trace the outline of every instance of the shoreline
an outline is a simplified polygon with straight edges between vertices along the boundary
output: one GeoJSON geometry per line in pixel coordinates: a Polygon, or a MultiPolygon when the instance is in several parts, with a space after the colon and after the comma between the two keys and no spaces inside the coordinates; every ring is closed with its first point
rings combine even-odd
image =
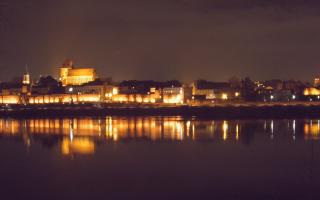
{"type": "Polygon", "coordinates": [[[93,117],[116,116],[180,116],[188,118],[199,118],[222,119],[260,119],[271,118],[282,119],[305,118],[320,118],[320,103],[316,102],[309,102],[289,103],[285,102],[274,104],[267,103],[229,104],[225,104],[210,106],[202,105],[204,106],[177,105],[173,106],[166,105],[136,104],[58,104],[52,105],[48,104],[36,105],[14,105],[2,106],[0,112],[0,117],[25,118],[31,118],[46,117],[50,118],[71,117],[93,117]]]}

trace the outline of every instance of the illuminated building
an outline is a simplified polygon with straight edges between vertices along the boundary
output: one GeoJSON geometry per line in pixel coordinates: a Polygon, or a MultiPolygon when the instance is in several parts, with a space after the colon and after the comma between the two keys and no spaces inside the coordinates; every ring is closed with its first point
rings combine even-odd
{"type": "Polygon", "coordinates": [[[165,82],[145,81],[140,81],[132,80],[130,81],[124,81],[119,84],[115,94],[112,95],[112,101],[117,102],[122,102],[145,103],[160,103],[179,104],[184,102],[184,91],[182,86],[180,82],[174,80],[165,82]]]}
{"type": "Polygon", "coordinates": [[[96,72],[94,68],[75,68],[73,65],[73,61],[69,60],[66,60],[60,68],[60,82],[61,80],[63,86],[70,85],[81,85],[95,80],[96,78],[96,72]]]}
{"type": "Polygon", "coordinates": [[[20,96],[16,95],[1,95],[0,98],[0,104],[16,104],[20,103],[20,96]]]}
{"type": "Polygon", "coordinates": [[[33,104],[44,104],[63,103],[71,103],[90,102],[99,102],[101,98],[102,97],[98,94],[51,94],[49,95],[33,95],[28,97],[28,103],[33,104]]]}
{"type": "Polygon", "coordinates": [[[184,91],[182,87],[166,87],[162,89],[163,103],[168,103],[179,104],[184,102],[184,91]]]}
{"type": "Polygon", "coordinates": [[[192,95],[193,99],[209,100],[213,100],[215,97],[214,89],[213,85],[209,82],[201,80],[199,80],[192,83],[192,95]]]}
{"type": "Polygon", "coordinates": [[[67,94],[93,94],[100,95],[100,100],[98,101],[111,101],[112,97],[114,94],[114,92],[117,88],[112,85],[108,82],[103,81],[99,79],[95,79],[97,80],[81,85],[69,86],[64,87],[67,94]]]}
{"type": "Polygon", "coordinates": [[[23,78],[22,83],[25,85],[29,85],[31,83],[30,80],[30,75],[31,74],[27,73],[23,75],[23,78]]]}
{"type": "Polygon", "coordinates": [[[160,99],[160,95],[158,94],[117,94],[112,96],[112,101],[115,102],[124,102],[141,103],[155,103],[160,99]]]}
{"type": "Polygon", "coordinates": [[[311,87],[309,88],[305,88],[303,92],[304,95],[307,96],[316,96],[320,95],[320,90],[316,88],[311,87]]]}
{"type": "Polygon", "coordinates": [[[110,102],[112,101],[112,98],[113,96],[118,94],[118,88],[114,86],[108,85],[106,86],[105,87],[105,91],[104,95],[105,101],[110,102]]]}
{"type": "Polygon", "coordinates": [[[26,75],[23,77],[19,77],[18,79],[14,79],[14,80],[10,82],[6,82],[0,83],[0,104],[14,104],[25,103],[25,98],[30,92],[30,85],[26,83],[30,83],[30,80],[29,73],[27,78],[25,77],[26,75]]]}
{"type": "Polygon", "coordinates": [[[26,95],[30,94],[31,88],[30,81],[30,77],[29,73],[27,73],[23,75],[22,85],[21,92],[22,94],[26,95]]]}
{"type": "Polygon", "coordinates": [[[125,81],[120,83],[117,88],[114,88],[114,93],[110,96],[112,96],[112,101],[117,102],[122,102],[143,103],[157,103],[176,104],[180,104],[184,102],[184,90],[181,84],[177,81],[160,82],[148,81],[125,81]]]}
{"type": "Polygon", "coordinates": [[[193,100],[203,100],[203,101],[207,100],[211,101],[216,100],[224,100],[222,101],[228,100],[232,100],[241,98],[240,89],[236,88],[232,88],[229,83],[223,82],[211,82],[203,80],[198,80],[192,83],[192,96],[193,100]]]}
{"type": "Polygon", "coordinates": [[[20,80],[21,82],[11,82],[1,83],[0,86],[0,104],[17,104],[25,102],[23,101],[22,100],[22,94],[27,94],[29,90],[29,88],[27,85],[23,85],[21,80],[20,80]]]}

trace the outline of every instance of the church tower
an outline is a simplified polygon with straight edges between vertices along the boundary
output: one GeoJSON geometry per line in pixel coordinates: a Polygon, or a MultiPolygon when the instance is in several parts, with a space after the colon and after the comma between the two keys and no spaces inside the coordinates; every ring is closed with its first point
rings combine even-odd
{"type": "Polygon", "coordinates": [[[23,74],[23,78],[22,83],[25,85],[30,85],[31,81],[30,83],[30,75],[28,71],[27,66],[26,67],[26,71],[24,75],[23,74]]]}
{"type": "Polygon", "coordinates": [[[60,68],[60,81],[61,81],[63,85],[67,85],[67,79],[69,72],[69,70],[73,69],[73,61],[69,59],[66,59],[60,68]]]}

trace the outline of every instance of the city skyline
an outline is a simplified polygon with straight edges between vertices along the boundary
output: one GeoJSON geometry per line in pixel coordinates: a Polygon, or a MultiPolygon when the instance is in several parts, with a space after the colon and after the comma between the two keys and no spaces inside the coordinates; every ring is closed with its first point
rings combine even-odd
{"type": "Polygon", "coordinates": [[[320,199],[319,187],[320,183],[320,56],[320,0],[0,0],[0,140],[1,180],[0,189],[1,199],[44,199],[48,200],[65,199],[87,200],[92,199],[168,200],[207,199],[320,199]]]}
{"type": "MultiPolygon", "coordinates": [[[[224,82],[235,81],[235,80],[239,81],[243,81],[248,78],[253,81],[258,81],[256,82],[265,81],[270,81],[274,80],[285,81],[300,81],[304,83],[312,84],[317,79],[319,79],[319,74],[314,74],[310,79],[306,80],[295,77],[281,79],[281,78],[270,77],[265,79],[254,79],[253,77],[247,76],[240,77],[235,75],[231,75],[225,79],[213,79],[212,77],[204,78],[200,77],[187,80],[163,78],[153,78],[155,79],[149,77],[132,79],[115,79],[107,74],[102,74],[97,71],[96,67],[92,66],[81,66],[76,64],[73,68],[74,70],[90,69],[94,70],[94,73],[97,73],[94,79],[90,81],[99,80],[109,80],[115,82],[113,83],[118,83],[124,81],[154,81],[158,82],[175,81],[179,81],[185,84],[203,80],[203,81],[224,82]]],[[[30,83],[36,83],[40,78],[51,77],[55,79],[61,83],[61,71],[60,71],[63,66],[63,63],[67,61],[75,62],[68,58],[64,61],[59,63],[61,64],[56,66],[53,74],[48,73],[40,74],[34,74],[27,63],[22,71],[17,73],[10,77],[6,76],[4,79],[0,80],[0,82],[6,83],[13,82],[11,83],[24,81],[25,76],[28,75],[30,83]]]]}
{"type": "Polygon", "coordinates": [[[74,59],[77,65],[85,67],[95,67],[98,73],[107,77],[112,77],[116,80],[144,79],[166,80],[177,79],[186,82],[201,78],[211,80],[222,81],[234,76],[241,78],[248,76],[255,80],[278,79],[297,79],[305,81],[313,79],[319,72],[318,45],[320,29],[316,25],[320,20],[317,10],[318,1],[260,1],[246,0],[226,2],[222,1],[185,1],[181,0],[143,1],[135,2],[126,0],[122,1],[94,1],[89,3],[85,1],[42,1],[38,3],[34,1],[23,2],[15,1],[3,1],[1,5],[1,30],[0,65],[1,71],[0,80],[7,81],[9,77],[24,73],[26,63],[33,77],[50,74],[57,77],[59,72],[57,68],[66,57],[74,59]]]}

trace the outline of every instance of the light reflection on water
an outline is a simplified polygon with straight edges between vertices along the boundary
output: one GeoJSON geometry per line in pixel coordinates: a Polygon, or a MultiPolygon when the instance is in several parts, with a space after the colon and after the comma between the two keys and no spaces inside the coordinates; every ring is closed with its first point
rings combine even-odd
{"type": "Polygon", "coordinates": [[[40,136],[58,136],[59,140],[58,144],[61,150],[62,154],[66,155],[78,153],[79,154],[94,154],[97,141],[108,142],[135,141],[141,140],[156,142],[166,141],[177,142],[191,141],[222,142],[236,142],[251,143],[254,139],[253,134],[262,134],[271,141],[277,139],[277,136],[285,136],[286,139],[294,141],[298,139],[311,140],[316,140],[320,138],[320,120],[220,120],[206,120],[184,119],[180,117],[107,117],[105,118],[44,119],[26,119],[22,120],[14,119],[0,119],[0,136],[6,136],[21,137],[27,146],[33,145],[34,139],[40,136]]]}
{"type": "Polygon", "coordinates": [[[211,120],[176,117],[107,117],[105,118],[44,119],[0,119],[0,150],[1,170],[0,199],[192,199],[320,199],[318,189],[320,185],[320,161],[319,156],[320,120],[312,119],[278,120],[274,119],[262,120],[211,120]]]}

